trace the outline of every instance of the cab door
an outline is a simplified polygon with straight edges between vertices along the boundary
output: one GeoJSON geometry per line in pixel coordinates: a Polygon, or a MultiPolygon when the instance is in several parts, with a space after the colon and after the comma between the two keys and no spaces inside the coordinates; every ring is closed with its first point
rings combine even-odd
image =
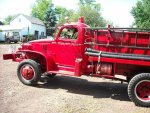
{"type": "Polygon", "coordinates": [[[75,68],[75,64],[76,58],[80,58],[82,57],[82,53],[81,48],[82,48],[82,44],[78,44],[78,38],[79,30],[77,26],[75,26],[69,25],[71,26],[66,26],[60,30],[60,34],[59,32],[58,37],[57,43],[55,47],[56,51],[57,51],[55,57],[56,55],[55,59],[56,63],[57,63],[58,67],[67,67],[71,69],[74,69],[75,68]]]}

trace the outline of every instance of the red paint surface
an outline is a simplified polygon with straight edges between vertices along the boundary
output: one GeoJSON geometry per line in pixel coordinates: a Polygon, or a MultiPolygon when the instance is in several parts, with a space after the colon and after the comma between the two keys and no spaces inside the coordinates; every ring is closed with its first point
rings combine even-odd
{"type": "Polygon", "coordinates": [[[34,76],[34,71],[32,67],[28,65],[25,65],[21,67],[21,72],[20,70],[21,75],[24,79],[29,80],[33,78],[34,76]]]}

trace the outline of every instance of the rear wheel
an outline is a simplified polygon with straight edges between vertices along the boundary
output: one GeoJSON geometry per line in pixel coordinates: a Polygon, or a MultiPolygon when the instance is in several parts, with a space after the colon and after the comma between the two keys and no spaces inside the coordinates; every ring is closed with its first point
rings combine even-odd
{"type": "Polygon", "coordinates": [[[38,65],[35,61],[27,59],[28,60],[23,60],[19,65],[17,70],[17,74],[19,79],[23,84],[33,86],[31,85],[36,85],[37,83],[40,79],[41,75],[41,71],[38,65]]]}
{"type": "Polygon", "coordinates": [[[136,104],[135,105],[139,106],[148,107],[150,106],[150,74],[148,73],[142,73],[140,74],[139,74],[132,78],[130,82],[129,81],[128,89],[128,93],[129,97],[131,100],[132,101],[136,104]]]}

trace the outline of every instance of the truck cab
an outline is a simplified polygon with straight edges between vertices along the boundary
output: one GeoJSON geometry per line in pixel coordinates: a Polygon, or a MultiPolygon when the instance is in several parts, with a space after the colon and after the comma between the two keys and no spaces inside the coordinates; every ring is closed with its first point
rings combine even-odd
{"type": "MultiPolygon", "coordinates": [[[[41,68],[42,73],[47,72],[47,73],[56,74],[62,74],[76,76],[80,76],[83,74],[86,67],[87,60],[88,60],[86,55],[84,53],[87,46],[87,45],[84,44],[84,28],[87,27],[88,27],[84,22],[83,18],[80,18],[78,22],[74,23],[68,23],[61,26],[60,28],[56,29],[56,33],[53,40],[47,39],[43,39],[32,41],[31,42],[22,44],[22,48],[20,48],[18,52],[20,53],[24,53],[25,54],[25,58],[29,58],[39,63],[41,68]]],[[[23,59],[18,59],[18,61],[19,61],[23,59]]]]}

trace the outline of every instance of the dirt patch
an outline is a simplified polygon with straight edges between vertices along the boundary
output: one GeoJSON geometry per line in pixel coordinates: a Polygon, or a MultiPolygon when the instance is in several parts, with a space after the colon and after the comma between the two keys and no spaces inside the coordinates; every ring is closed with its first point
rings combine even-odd
{"type": "Polygon", "coordinates": [[[2,60],[2,54],[8,52],[10,45],[0,45],[0,113],[128,113],[150,113],[150,108],[144,108],[135,106],[129,99],[127,93],[127,84],[120,84],[120,83],[105,79],[95,78],[84,76],[78,78],[66,76],[59,75],[53,78],[49,78],[43,77],[39,83],[36,87],[30,87],[22,84],[19,80],[17,76],[16,71],[18,63],[7,60],[6,61],[2,60]]]}

